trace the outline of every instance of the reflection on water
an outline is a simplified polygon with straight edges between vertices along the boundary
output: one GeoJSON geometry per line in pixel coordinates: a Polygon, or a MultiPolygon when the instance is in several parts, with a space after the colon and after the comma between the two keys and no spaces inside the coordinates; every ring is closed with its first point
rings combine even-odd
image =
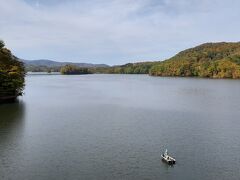
{"type": "Polygon", "coordinates": [[[10,104],[5,104],[0,105],[0,179],[5,179],[4,175],[3,177],[4,171],[6,174],[6,165],[10,162],[14,162],[15,157],[18,153],[18,150],[21,145],[21,143],[20,139],[23,132],[24,122],[25,109],[25,105],[22,101],[17,101],[17,102],[10,104]]]}
{"type": "MultiPolygon", "coordinates": [[[[24,102],[18,100],[17,102],[8,104],[1,104],[0,107],[0,135],[3,136],[7,136],[11,134],[11,133],[16,134],[14,133],[19,132],[19,128],[21,128],[23,124],[25,111],[25,107],[24,102]]],[[[0,141],[3,140],[3,138],[1,138],[0,141]]]]}

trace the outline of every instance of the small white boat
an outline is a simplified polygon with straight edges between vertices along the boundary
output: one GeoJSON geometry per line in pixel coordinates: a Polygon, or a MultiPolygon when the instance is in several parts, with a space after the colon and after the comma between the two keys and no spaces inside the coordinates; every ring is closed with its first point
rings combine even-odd
{"type": "Polygon", "coordinates": [[[172,157],[168,155],[168,153],[167,149],[166,149],[164,154],[161,155],[162,159],[162,160],[171,165],[176,163],[176,160],[172,157]]]}

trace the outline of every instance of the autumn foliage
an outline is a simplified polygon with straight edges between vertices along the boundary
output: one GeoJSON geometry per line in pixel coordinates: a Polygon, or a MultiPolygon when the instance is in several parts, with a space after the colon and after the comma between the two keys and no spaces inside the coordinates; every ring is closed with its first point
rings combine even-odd
{"type": "Polygon", "coordinates": [[[85,68],[79,67],[75,65],[68,64],[68,65],[63,66],[60,70],[61,74],[66,75],[77,75],[86,74],[90,74],[90,70],[89,72],[88,68],[85,68]]]}
{"type": "Polygon", "coordinates": [[[23,63],[18,61],[16,57],[12,55],[11,51],[6,48],[5,47],[4,42],[0,40],[0,100],[7,97],[16,97],[19,95],[21,95],[24,87],[24,82],[25,72],[24,68],[23,63]]]}
{"type": "Polygon", "coordinates": [[[150,75],[157,76],[188,76],[186,77],[193,76],[215,78],[240,78],[240,43],[207,43],[202,45],[183,51],[179,53],[175,56],[165,61],[160,62],[156,65],[152,66],[153,67],[149,70],[150,75]]]}

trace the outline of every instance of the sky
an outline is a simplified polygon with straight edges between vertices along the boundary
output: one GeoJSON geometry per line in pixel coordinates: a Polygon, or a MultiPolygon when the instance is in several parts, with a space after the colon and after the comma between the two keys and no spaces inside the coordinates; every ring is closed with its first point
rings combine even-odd
{"type": "Polygon", "coordinates": [[[240,0],[0,0],[0,39],[4,40],[6,45],[17,57],[30,60],[39,59],[49,59],[59,61],[64,61],[94,63],[103,63],[111,65],[120,64],[131,62],[164,60],[174,55],[180,51],[207,42],[218,42],[227,41],[236,42],[240,41],[240,0]]]}

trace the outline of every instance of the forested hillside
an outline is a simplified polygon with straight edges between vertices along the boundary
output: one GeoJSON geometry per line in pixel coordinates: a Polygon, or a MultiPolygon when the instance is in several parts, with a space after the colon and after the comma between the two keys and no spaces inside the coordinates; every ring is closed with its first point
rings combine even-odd
{"type": "Polygon", "coordinates": [[[116,74],[148,74],[150,69],[153,65],[157,63],[158,62],[140,62],[138,63],[130,63],[123,65],[109,67],[97,68],[93,68],[91,69],[93,73],[99,73],[116,74]]]}
{"type": "Polygon", "coordinates": [[[207,43],[202,45],[201,45],[194,48],[188,49],[179,53],[175,56],[165,61],[160,62],[150,68],[149,74],[155,76],[196,76],[200,77],[221,78],[240,78],[240,43],[207,43]]]}

